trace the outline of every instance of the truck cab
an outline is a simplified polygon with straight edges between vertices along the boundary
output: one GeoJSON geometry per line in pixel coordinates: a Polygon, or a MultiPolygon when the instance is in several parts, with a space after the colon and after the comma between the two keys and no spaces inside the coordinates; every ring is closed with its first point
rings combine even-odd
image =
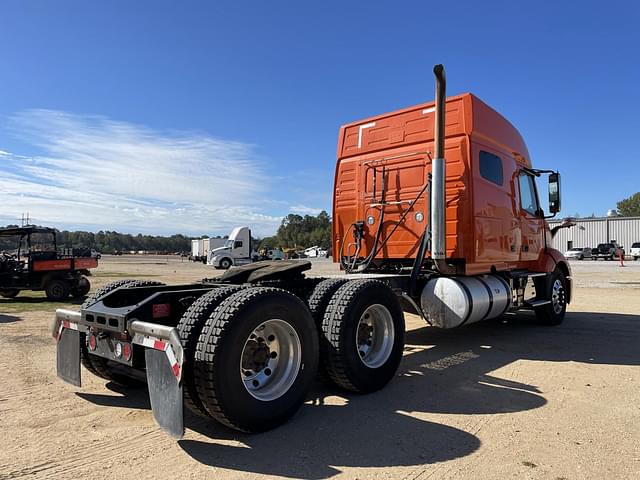
{"type": "Polygon", "coordinates": [[[207,263],[219,269],[227,269],[234,265],[243,265],[252,262],[257,255],[253,255],[251,241],[251,230],[246,227],[238,227],[233,230],[223,246],[213,249],[210,251],[207,263]]]}
{"type": "MultiPolygon", "coordinates": [[[[527,270],[543,273],[548,267],[549,257],[560,259],[563,254],[551,248],[549,228],[541,205],[537,177],[550,172],[550,190],[555,189],[554,201],[559,203],[559,173],[533,168],[524,140],[512,124],[472,93],[445,98],[446,134],[443,141],[447,175],[444,181],[446,235],[443,253],[459,275],[476,275],[499,271],[527,270]]],[[[340,261],[341,256],[355,256],[357,242],[352,241],[352,225],[360,220],[363,239],[356,256],[367,258],[376,238],[389,238],[371,259],[368,269],[400,269],[412,265],[416,250],[416,243],[429,223],[430,197],[425,193],[434,158],[434,103],[429,103],[366,119],[341,127],[338,145],[338,161],[335,173],[333,251],[343,253],[333,261],[340,261]],[[403,226],[391,233],[392,228],[400,222],[403,226]]]]}

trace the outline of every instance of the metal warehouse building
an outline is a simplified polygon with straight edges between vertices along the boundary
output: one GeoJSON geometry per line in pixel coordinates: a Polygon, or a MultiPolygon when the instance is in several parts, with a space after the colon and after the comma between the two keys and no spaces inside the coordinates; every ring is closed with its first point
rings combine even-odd
{"type": "MultiPolygon", "coordinates": [[[[640,217],[604,217],[600,218],[575,218],[576,226],[559,230],[553,240],[554,248],[563,252],[571,248],[578,247],[587,247],[594,248],[600,243],[605,243],[614,240],[628,252],[632,244],[640,241],[640,217]]],[[[552,228],[562,223],[562,220],[551,220],[548,225],[552,228]]]]}

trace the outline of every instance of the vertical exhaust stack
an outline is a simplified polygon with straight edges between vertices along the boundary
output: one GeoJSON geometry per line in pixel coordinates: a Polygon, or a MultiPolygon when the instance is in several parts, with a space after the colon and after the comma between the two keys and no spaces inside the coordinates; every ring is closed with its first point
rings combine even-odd
{"type": "Polygon", "coordinates": [[[432,162],[431,216],[430,220],[432,233],[431,254],[437,271],[443,274],[456,274],[455,269],[446,263],[446,191],[445,184],[446,172],[444,155],[445,137],[446,80],[444,66],[438,63],[433,69],[436,80],[435,121],[434,135],[435,151],[435,157],[432,162]]]}

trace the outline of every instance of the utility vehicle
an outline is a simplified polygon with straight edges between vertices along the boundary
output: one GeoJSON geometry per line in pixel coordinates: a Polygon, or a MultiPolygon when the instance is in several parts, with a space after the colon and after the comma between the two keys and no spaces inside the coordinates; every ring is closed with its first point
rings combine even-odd
{"type": "Polygon", "coordinates": [[[91,256],[62,255],[58,252],[56,230],[52,228],[33,226],[14,227],[0,228],[0,238],[5,240],[4,244],[10,244],[14,247],[0,252],[0,296],[7,298],[14,298],[23,290],[44,290],[48,299],[55,301],[65,300],[70,295],[77,297],[82,297],[90,291],[90,283],[87,277],[90,269],[98,266],[98,258],[91,256]]]}
{"type": "Polygon", "coordinates": [[[183,435],[183,404],[234,429],[257,433],[287,421],[303,402],[321,364],[322,371],[341,389],[365,393],[381,389],[394,377],[402,357],[405,329],[404,312],[416,313],[436,328],[456,328],[519,309],[533,310],[543,325],[558,325],[563,319],[571,294],[571,270],[562,253],[550,247],[551,233],[538,197],[536,178],[549,173],[549,209],[552,216],[560,210],[560,174],[554,171],[533,169],[524,140],[509,122],[471,93],[445,98],[445,70],[439,64],[435,68],[437,101],[351,123],[340,128],[333,200],[333,257],[345,272],[337,278],[314,278],[305,275],[311,262],[295,260],[257,262],[228,270],[219,278],[182,286],[130,281],[115,282],[95,292],[78,312],[58,309],[52,331],[57,341],[57,375],[75,385],[81,385],[81,362],[88,371],[112,381],[125,383],[135,376],[147,382],[153,414],[160,427],[178,438],[183,435]]]}

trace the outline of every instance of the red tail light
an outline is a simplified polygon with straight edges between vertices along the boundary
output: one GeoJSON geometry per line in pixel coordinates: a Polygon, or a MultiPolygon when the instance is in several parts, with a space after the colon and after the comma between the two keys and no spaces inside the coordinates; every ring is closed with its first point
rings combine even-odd
{"type": "Polygon", "coordinates": [[[90,333],[88,340],[88,344],[89,350],[94,351],[96,350],[97,344],[97,340],[95,335],[91,334],[90,333]]]}
{"type": "Polygon", "coordinates": [[[123,353],[122,353],[124,361],[128,361],[131,359],[132,349],[131,345],[128,343],[123,343],[123,353]]]}

